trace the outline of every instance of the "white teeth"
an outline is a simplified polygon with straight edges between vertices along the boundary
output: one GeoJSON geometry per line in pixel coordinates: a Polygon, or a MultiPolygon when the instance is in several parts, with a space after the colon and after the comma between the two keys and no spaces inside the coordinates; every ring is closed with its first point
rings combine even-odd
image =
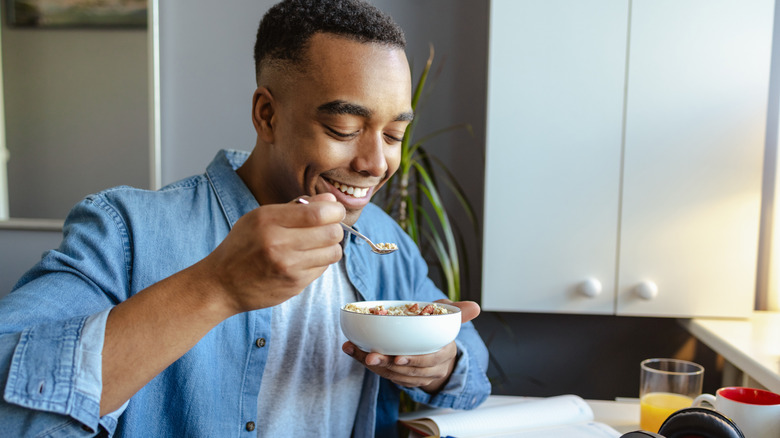
{"type": "Polygon", "coordinates": [[[334,187],[335,187],[342,192],[354,196],[352,197],[361,198],[366,196],[369,188],[363,188],[348,186],[335,181],[331,181],[334,187]]]}

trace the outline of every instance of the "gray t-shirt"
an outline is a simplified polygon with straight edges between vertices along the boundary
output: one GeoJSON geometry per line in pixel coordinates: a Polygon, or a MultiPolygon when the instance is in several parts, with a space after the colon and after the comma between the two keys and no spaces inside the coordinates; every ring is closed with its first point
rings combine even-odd
{"type": "Polygon", "coordinates": [[[269,352],[258,399],[258,436],[270,437],[285,436],[310,436],[349,437],[355,420],[365,369],[362,365],[342,352],[341,347],[346,340],[340,328],[339,319],[340,306],[356,300],[356,291],[347,278],[345,263],[344,259],[328,267],[324,274],[305,289],[302,293],[275,307],[272,318],[272,340],[268,343],[269,352]]]}

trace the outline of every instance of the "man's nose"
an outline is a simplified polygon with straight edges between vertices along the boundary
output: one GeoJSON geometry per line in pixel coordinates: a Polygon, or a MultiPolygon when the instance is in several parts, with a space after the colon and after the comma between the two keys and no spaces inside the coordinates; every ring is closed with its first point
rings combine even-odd
{"type": "Polygon", "coordinates": [[[386,146],[381,132],[376,134],[364,135],[357,144],[357,152],[352,165],[355,171],[377,177],[381,177],[385,175],[388,169],[386,153],[386,146]]]}

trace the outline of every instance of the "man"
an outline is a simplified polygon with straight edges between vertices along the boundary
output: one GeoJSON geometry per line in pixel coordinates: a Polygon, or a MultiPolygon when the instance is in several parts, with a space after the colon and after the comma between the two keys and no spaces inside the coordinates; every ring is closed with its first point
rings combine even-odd
{"type": "Polygon", "coordinates": [[[0,375],[3,379],[0,424],[10,436],[89,436],[96,434],[124,436],[369,436],[393,434],[401,389],[415,400],[443,407],[474,408],[486,398],[491,388],[486,378],[487,352],[469,320],[480,312],[475,302],[458,302],[465,323],[456,342],[431,355],[391,357],[362,351],[343,339],[338,323],[338,308],[349,301],[381,299],[433,301],[444,297],[427,277],[427,269],[413,242],[369,199],[399,167],[401,137],[413,116],[410,103],[411,85],[402,32],[390,18],[359,0],[289,0],[272,7],[260,23],[255,51],[258,87],[253,96],[252,117],[258,138],[251,154],[222,150],[204,173],[152,192],[120,187],[88,197],[74,208],[66,221],[62,246],[47,253],[0,304],[0,375]],[[389,256],[376,256],[352,237],[345,238],[338,222],[357,225],[365,234],[400,244],[400,250],[389,256]]]}

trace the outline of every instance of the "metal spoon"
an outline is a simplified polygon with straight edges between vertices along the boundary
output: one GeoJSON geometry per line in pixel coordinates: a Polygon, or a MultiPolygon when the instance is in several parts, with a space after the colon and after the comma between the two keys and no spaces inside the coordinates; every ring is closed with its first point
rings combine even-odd
{"type": "MultiPolygon", "coordinates": [[[[359,232],[350,226],[340,221],[340,224],[344,230],[362,239],[369,244],[371,249],[374,253],[382,255],[389,254],[396,251],[398,248],[396,244],[392,243],[381,243],[377,244],[373,243],[370,239],[359,232]]],[[[295,202],[302,204],[308,204],[309,202],[302,198],[298,198],[295,202]]]]}

